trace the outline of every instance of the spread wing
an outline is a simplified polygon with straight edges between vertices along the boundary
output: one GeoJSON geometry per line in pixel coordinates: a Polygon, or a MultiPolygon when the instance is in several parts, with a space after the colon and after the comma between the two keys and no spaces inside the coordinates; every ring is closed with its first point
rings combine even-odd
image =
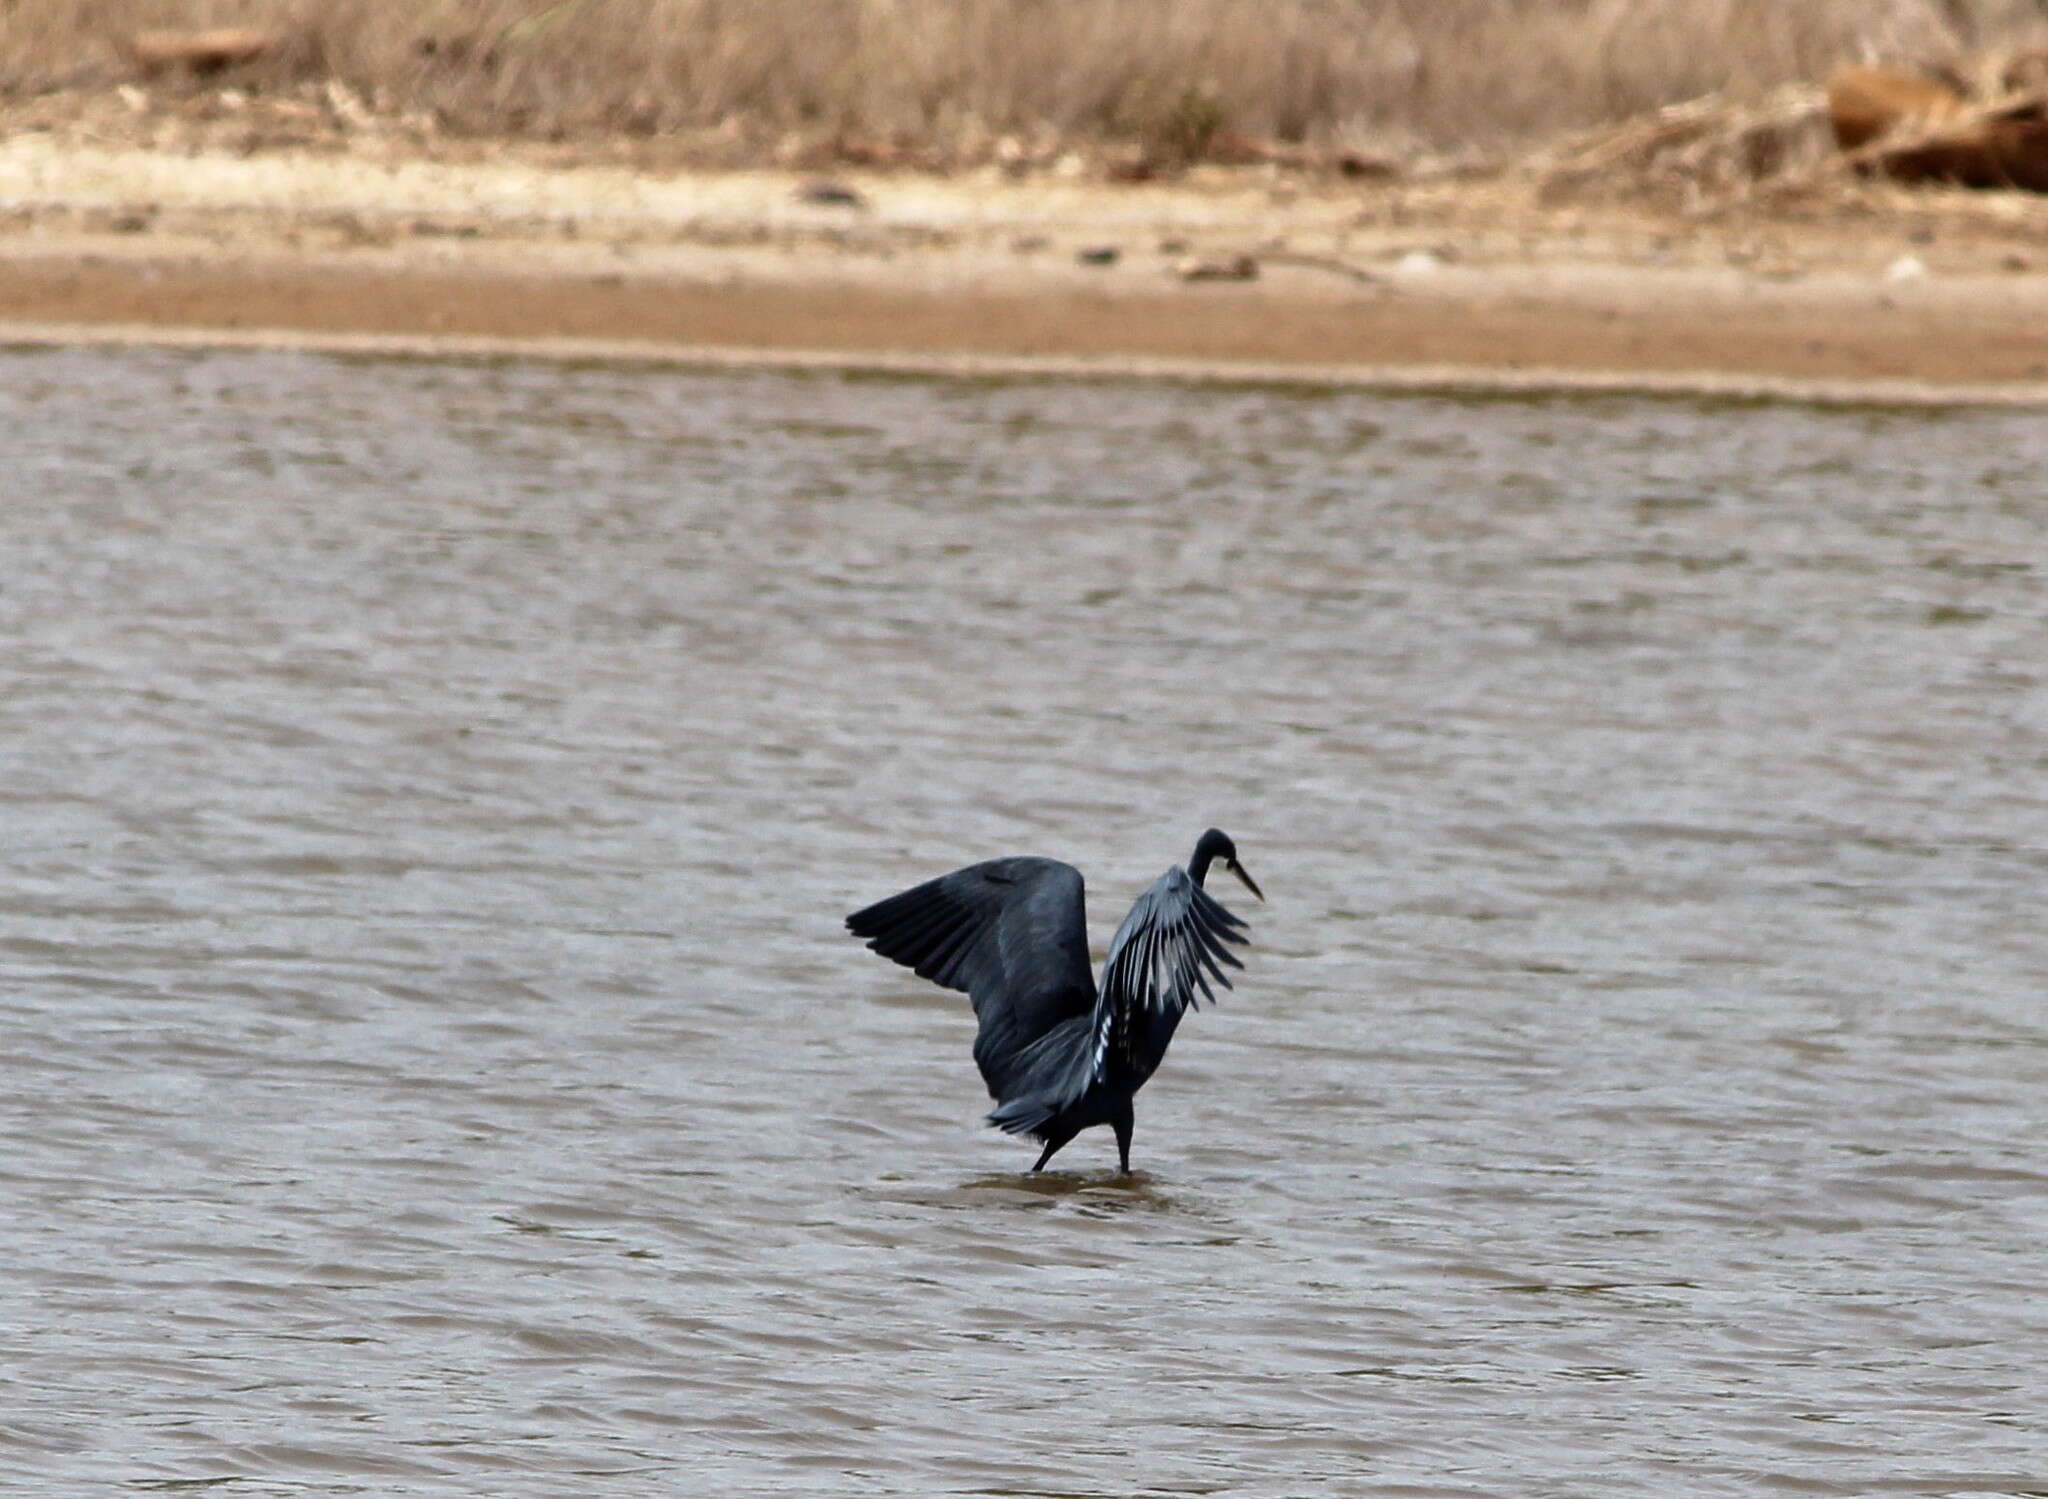
{"type": "Polygon", "coordinates": [[[993,1098],[1007,1097],[1021,1059],[1060,1023],[1090,1013],[1097,996],[1087,954],[1083,879],[1073,866],[1046,858],[1014,857],[985,862],[940,877],[852,914],[845,924],[874,951],[943,986],[967,992],[980,1024],[974,1053],[993,1098]]]}
{"type": "Polygon", "coordinates": [[[1184,868],[1171,868],[1134,905],[1112,942],[1104,969],[1102,1010],[1150,1011],[1177,1015],[1189,1008],[1199,1008],[1198,995],[1214,1002],[1212,981],[1227,990],[1232,987],[1220,964],[1242,969],[1242,962],[1223,944],[1247,942],[1245,924],[1192,879],[1184,868]]]}
{"type": "Polygon", "coordinates": [[[1105,963],[1101,990],[1086,1024],[1071,1023],[1048,1035],[1025,1057],[1025,1087],[989,1118],[1010,1133],[1032,1132],[1071,1104],[1116,1066],[1144,1079],[1155,1069],[1184,1011],[1216,998],[1211,984],[1232,987],[1222,967],[1243,968],[1226,944],[1246,943],[1245,924],[1194,882],[1184,868],[1169,869],[1139,898],[1117,932],[1105,963]]]}

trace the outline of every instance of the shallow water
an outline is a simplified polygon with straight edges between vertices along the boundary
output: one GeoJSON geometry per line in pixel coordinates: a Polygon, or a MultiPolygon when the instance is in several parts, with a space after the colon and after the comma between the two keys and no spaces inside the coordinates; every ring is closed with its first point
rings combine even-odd
{"type": "Polygon", "coordinates": [[[7,564],[0,572],[5,1118],[0,1470],[49,1494],[171,1489],[239,1494],[1962,1494],[2048,1492],[2048,983],[2043,424],[2035,414],[1849,412],[1608,399],[1477,401],[1077,383],[1003,384],[97,351],[0,354],[7,564]],[[1097,1130],[1031,1180],[1030,1147],[985,1131],[965,1003],[871,957],[838,928],[843,912],[955,865],[1009,851],[1069,857],[1093,882],[1098,946],[1136,893],[1215,821],[1267,890],[1238,992],[1191,1021],[1140,1105],[1133,1180],[1097,1130]]]}

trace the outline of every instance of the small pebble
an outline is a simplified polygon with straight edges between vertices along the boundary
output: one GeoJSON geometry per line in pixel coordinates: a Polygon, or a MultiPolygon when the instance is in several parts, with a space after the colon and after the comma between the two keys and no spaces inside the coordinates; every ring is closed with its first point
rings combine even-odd
{"type": "Polygon", "coordinates": [[[819,181],[802,185],[795,190],[800,201],[820,206],[856,208],[863,208],[867,206],[866,198],[856,190],[841,183],[827,181],[819,181]]]}
{"type": "Polygon", "coordinates": [[[1175,268],[1180,279],[1188,281],[1248,281],[1258,278],[1259,268],[1257,260],[1248,253],[1209,259],[1191,258],[1181,261],[1175,268]]]}

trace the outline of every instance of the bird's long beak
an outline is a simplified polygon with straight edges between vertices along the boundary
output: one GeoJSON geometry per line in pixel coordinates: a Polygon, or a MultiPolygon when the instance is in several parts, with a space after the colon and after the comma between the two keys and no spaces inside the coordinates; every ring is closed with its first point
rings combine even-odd
{"type": "Polygon", "coordinates": [[[1240,863],[1234,859],[1227,861],[1227,866],[1262,903],[1265,899],[1258,885],[1240,863]]]}

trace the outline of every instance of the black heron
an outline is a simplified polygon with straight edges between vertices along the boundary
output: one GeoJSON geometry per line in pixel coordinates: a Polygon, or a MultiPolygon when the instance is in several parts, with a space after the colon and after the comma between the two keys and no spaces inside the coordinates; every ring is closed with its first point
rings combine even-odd
{"type": "Polygon", "coordinates": [[[1215,997],[1210,982],[1232,987],[1221,966],[1243,967],[1225,944],[1246,942],[1244,923],[1204,890],[1205,875],[1218,859],[1263,902],[1230,837],[1213,827],[1202,835],[1186,868],[1169,868],[1135,903],[1111,942],[1099,988],[1090,970],[1082,875],[1069,864],[1042,857],[1005,857],[954,871],[856,912],[845,923],[874,951],[941,985],[968,993],[979,1023],[974,1057],[997,1106],[987,1120],[1011,1135],[1033,1135],[1045,1143],[1034,1173],[1082,1129],[1109,1123],[1116,1135],[1121,1170],[1128,1174],[1134,1096],[1158,1067],[1186,1010],[1215,997]]]}

